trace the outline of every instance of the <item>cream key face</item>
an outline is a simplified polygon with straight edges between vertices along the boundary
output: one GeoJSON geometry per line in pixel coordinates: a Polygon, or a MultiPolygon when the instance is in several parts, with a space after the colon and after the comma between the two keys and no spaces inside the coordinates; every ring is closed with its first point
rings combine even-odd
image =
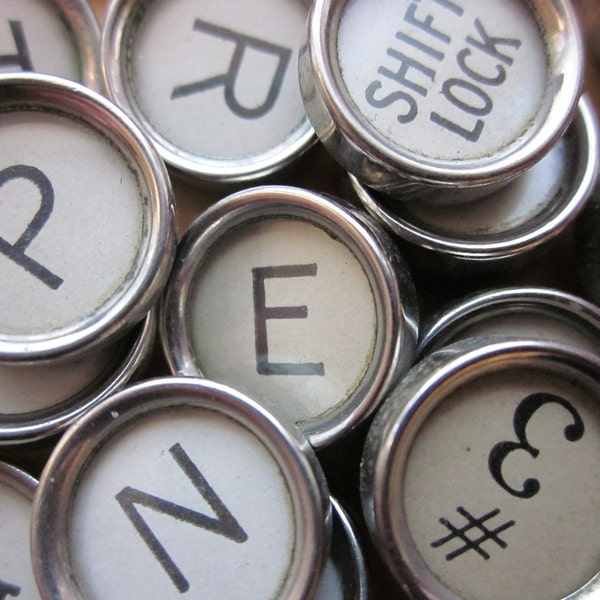
{"type": "Polygon", "coordinates": [[[449,189],[453,204],[485,194],[487,185],[504,183],[528,169],[549,151],[570,122],[581,91],[583,61],[581,37],[569,2],[550,0],[542,5],[524,0],[438,0],[315,0],[310,13],[306,49],[300,54],[301,89],[308,114],[321,141],[346,170],[369,187],[390,194],[398,200],[419,198],[449,189]]]}
{"type": "Polygon", "coordinates": [[[546,376],[525,369],[517,376],[513,373],[481,378],[451,395],[429,418],[412,448],[404,481],[404,498],[409,529],[421,556],[446,585],[463,597],[498,600],[522,597],[545,599],[565,597],[587,583],[598,572],[600,555],[597,494],[600,484],[597,466],[600,459],[600,420],[593,390],[560,380],[548,381],[546,376]],[[567,556],[569,569],[562,568],[567,556]]]}
{"type": "Polygon", "coordinates": [[[389,426],[399,444],[388,446],[386,434],[379,448],[390,448],[386,461],[387,482],[383,491],[374,490],[373,495],[388,503],[386,536],[394,545],[392,561],[409,569],[411,586],[426,588],[433,598],[476,598],[482,600],[592,598],[598,578],[600,556],[599,491],[600,427],[598,404],[598,358],[591,354],[579,354],[567,346],[521,340],[517,342],[498,342],[478,347],[470,342],[458,343],[427,358],[416,369],[412,388],[417,394],[407,393],[402,415],[389,426]],[[437,375],[427,376],[426,364],[437,370],[437,375]]]}
{"type": "Polygon", "coordinates": [[[296,525],[286,481],[274,457],[251,433],[228,418],[208,411],[195,416],[192,410],[162,413],[126,430],[95,457],[77,491],[72,508],[69,534],[75,572],[86,598],[103,598],[106,594],[104,573],[107,564],[111,564],[112,579],[110,595],[115,598],[174,598],[187,591],[201,590],[204,598],[232,597],[244,590],[256,598],[275,598],[292,566],[296,525]]]}
{"type": "Polygon", "coordinates": [[[93,87],[98,86],[99,54],[99,27],[87,2],[64,0],[3,0],[0,9],[0,73],[27,72],[36,72],[54,75],[85,83],[93,87]]]}
{"type": "Polygon", "coordinates": [[[32,501],[35,490],[36,483],[32,478],[15,468],[4,463],[0,463],[0,534],[3,550],[0,554],[0,598],[5,599],[16,597],[26,598],[34,600],[40,598],[35,580],[31,563],[29,538],[32,512],[32,501]]]}
{"type": "Polygon", "coordinates": [[[142,121],[170,164],[200,178],[223,180],[251,178],[284,165],[312,139],[312,129],[307,121],[299,89],[297,68],[298,54],[308,10],[305,0],[238,0],[194,2],[187,0],[148,0],[141,2],[121,1],[108,12],[104,50],[105,58],[110,52],[119,69],[106,69],[109,89],[119,104],[126,104],[142,121]]]}

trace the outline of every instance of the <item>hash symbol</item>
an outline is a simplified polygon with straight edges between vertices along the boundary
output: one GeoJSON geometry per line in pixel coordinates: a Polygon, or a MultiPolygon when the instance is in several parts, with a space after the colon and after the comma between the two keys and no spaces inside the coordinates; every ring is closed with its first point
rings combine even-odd
{"type": "Polygon", "coordinates": [[[511,527],[516,523],[512,520],[508,521],[496,528],[491,530],[484,525],[485,522],[499,514],[500,510],[496,509],[477,519],[472,516],[469,512],[462,507],[458,507],[457,512],[467,519],[467,524],[461,528],[458,528],[444,518],[440,518],[439,522],[443,524],[451,533],[431,543],[432,547],[436,548],[441,546],[453,539],[458,538],[464,542],[464,546],[460,547],[446,555],[446,560],[449,561],[461,555],[469,550],[474,550],[487,561],[491,557],[481,546],[484,541],[492,540],[503,549],[507,547],[506,542],[499,538],[498,534],[511,527]],[[482,535],[475,539],[472,539],[467,536],[467,532],[475,527],[482,535]]]}

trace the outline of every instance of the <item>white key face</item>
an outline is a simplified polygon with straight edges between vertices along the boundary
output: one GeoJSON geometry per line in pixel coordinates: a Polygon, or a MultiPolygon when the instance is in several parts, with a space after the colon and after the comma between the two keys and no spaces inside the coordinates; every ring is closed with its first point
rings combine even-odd
{"type": "Polygon", "coordinates": [[[126,293],[129,281],[139,268],[147,223],[145,194],[132,165],[108,139],[81,121],[50,112],[4,112],[0,116],[0,286],[0,330],[4,336],[49,336],[58,331],[68,331],[89,322],[126,293]]]}
{"type": "Polygon", "coordinates": [[[182,593],[209,599],[232,598],[276,598],[285,585],[293,564],[296,530],[295,515],[287,483],[275,456],[253,433],[232,419],[209,409],[180,409],[161,410],[130,424],[109,440],[89,464],[76,491],[70,515],[69,547],[76,578],[88,600],[110,597],[115,599],[180,598],[182,593]]]}
{"type": "Polygon", "coordinates": [[[149,2],[135,26],[135,32],[129,48],[131,81],[136,101],[154,130],[173,146],[195,156],[211,159],[239,159],[266,153],[279,146],[303,124],[305,113],[298,85],[298,49],[302,39],[308,6],[301,0],[210,0],[199,3],[188,0],[155,0],[149,2]]]}
{"type": "Polygon", "coordinates": [[[45,0],[2,0],[0,7],[0,73],[31,71],[59,76],[80,82],[82,76],[80,56],[72,32],[66,25],[63,16],[53,7],[53,3],[45,0]]]}
{"type": "Polygon", "coordinates": [[[13,597],[39,599],[40,597],[33,573],[30,556],[30,545],[29,541],[32,505],[31,499],[15,489],[10,483],[0,478],[0,537],[2,548],[0,555],[0,598],[9,599],[13,597]]]}
{"type": "Polygon", "coordinates": [[[548,85],[545,43],[527,2],[520,0],[494,0],[483,3],[479,0],[384,0],[374,3],[369,0],[350,0],[342,15],[337,39],[339,60],[343,81],[352,101],[369,124],[395,147],[431,159],[461,162],[489,157],[509,151],[522,141],[536,120],[545,118],[540,113],[548,85]]]}
{"type": "Polygon", "coordinates": [[[597,391],[561,375],[548,375],[530,367],[483,376],[460,387],[439,404],[420,430],[410,452],[403,491],[408,526],[419,553],[438,579],[461,597],[488,600],[565,598],[597,574],[600,555],[599,491],[600,487],[600,426],[597,391]]]}
{"type": "Polygon", "coordinates": [[[355,256],[348,247],[311,223],[287,218],[278,218],[247,224],[234,230],[215,245],[197,270],[188,299],[188,326],[191,349],[199,369],[205,376],[240,389],[300,425],[321,420],[344,403],[361,382],[370,363],[375,343],[377,321],[374,297],[366,274],[355,256]]]}

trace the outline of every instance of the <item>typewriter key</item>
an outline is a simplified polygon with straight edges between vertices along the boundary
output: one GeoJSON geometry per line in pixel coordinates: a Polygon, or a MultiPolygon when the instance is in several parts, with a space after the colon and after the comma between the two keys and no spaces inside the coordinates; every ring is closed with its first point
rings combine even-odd
{"type": "Polygon", "coordinates": [[[102,43],[102,60],[106,84],[112,98],[140,121],[155,143],[167,164],[186,176],[216,183],[246,181],[267,175],[288,164],[315,141],[314,132],[306,116],[299,88],[297,64],[308,9],[306,0],[205,0],[201,4],[188,0],[119,0],[108,6],[102,43]]]}
{"type": "Polygon", "coordinates": [[[0,73],[32,71],[54,75],[77,81],[93,89],[99,89],[101,85],[100,62],[100,28],[93,12],[86,0],[2,0],[0,7],[0,73]]]}
{"type": "Polygon", "coordinates": [[[421,261],[430,269],[447,272],[457,276],[519,266],[536,257],[572,223],[583,208],[596,183],[598,168],[598,123],[589,98],[580,99],[577,117],[560,140],[541,161],[505,186],[487,196],[468,203],[449,205],[413,202],[400,203],[361,184],[356,177],[351,177],[352,185],[366,209],[399,237],[408,242],[421,261]]]}
{"type": "Polygon", "coordinates": [[[419,344],[419,356],[424,356],[444,346],[462,339],[495,335],[500,335],[540,339],[550,339],[572,345],[593,353],[600,355],[600,308],[584,299],[560,290],[534,287],[513,287],[485,291],[473,294],[451,305],[432,317],[429,324],[425,326],[419,344]]]}
{"type": "Polygon", "coordinates": [[[48,360],[79,352],[120,337],[146,316],[162,289],[171,268],[175,247],[175,227],[171,188],[163,162],[142,132],[122,111],[100,95],[76,83],[40,74],[3,76],[0,83],[0,208],[3,214],[0,235],[0,362],[48,360]]]}
{"type": "Polygon", "coordinates": [[[32,600],[40,598],[31,563],[30,542],[30,536],[32,504],[37,482],[34,478],[13,466],[6,463],[0,462],[0,543],[2,547],[0,554],[0,598],[5,599],[16,597],[32,600]]]}
{"type": "Polygon", "coordinates": [[[34,507],[32,542],[36,578],[44,598],[109,598],[114,599],[180,598],[183,592],[201,598],[313,598],[329,550],[331,510],[326,482],[313,451],[299,431],[284,427],[258,404],[231,388],[196,378],[164,378],[143,382],[121,391],[87,413],[61,439],[42,474],[34,507]]]}
{"type": "Polygon", "coordinates": [[[127,384],[143,370],[149,360],[156,336],[156,311],[152,310],[136,328],[115,342],[76,357],[63,360],[43,361],[39,364],[0,363],[0,445],[12,446],[32,443],[59,434],[81,414],[127,384]]]}
{"type": "Polygon", "coordinates": [[[314,0],[310,16],[306,49],[300,57],[301,86],[307,112],[321,141],[350,173],[372,188],[406,197],[423,193],[423,185],[459,188],[497,184],[529,168],[553,146],[574,114],[581,88],[584,48],[570,3],[554,0],[541,4],[527,1],[433,0],[414,1],[314,0]]]}
{"type": "Polygon", "coordinates": [[[599,588],[600,526],[599,518],[600,460],[600,357],[550,341],[492,341],[483,347],[478,340],[469,339],[447,346],[424,359],[402,380],[377,415],[367,437],[361,470],[364,512],[371,531],[390,568],[413,598],[500,600],[523,598],[534,600],[562,599],[579,600],[597,597],[599,588]]]}
{"type": "Polygon", "coordinates": [[[165,294],[159,326],[165,350],[173,374],[203,376],[239,388],[300,427],[315,447],[322,447],[339,439],[370,414],[396,379],[412,365],[417,333],[416,302],[412,280],[400,255],[383,230],[367,216],[319,194],[291,187],[263,186],[235,193],[209,208],[191,226],[180,243],[174,269],[165,294]]]}
{"type": "Polygon", "coordinates": [[[333,511],[332,542],[330,555],[320,584],[316,596],[316,600],[366,600],[368,596],[368,578],[364,558],[353,525],[348,516],[337,500],[331,497],[333,511]]]}

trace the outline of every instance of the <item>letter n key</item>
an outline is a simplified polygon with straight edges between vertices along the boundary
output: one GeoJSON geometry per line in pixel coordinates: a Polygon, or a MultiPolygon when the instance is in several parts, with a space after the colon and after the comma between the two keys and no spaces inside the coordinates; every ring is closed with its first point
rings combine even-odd
{"type": "Polygon", "coordinates": [[[63,279],[55,274],[25,253],[30,244],[40,232],[52,213],[54,202],[54,191],[51,183],[44,173],[35,167],[26,165],[15,165],[0,171],[0,188],[7,182],[18,179],[25,179],[31,181],[39,190],[41,197],[39,208],[23,233],[16,242],[12,244],[0,236],[0,252],[17,264],[50,288],[55,290],[63,283],[63,279]]]}

